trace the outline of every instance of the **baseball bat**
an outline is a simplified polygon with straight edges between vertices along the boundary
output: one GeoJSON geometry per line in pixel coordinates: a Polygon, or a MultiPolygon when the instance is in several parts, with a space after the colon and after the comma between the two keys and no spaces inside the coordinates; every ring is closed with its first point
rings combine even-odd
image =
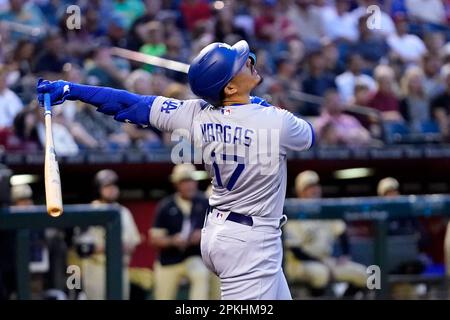
{"type": "Polygon", "coordinates": [[[47,213],[54,218],[60,216],[63,212],[61,185],[59,169],[56,157],[52,132],[52,119],[50,95],[44,93],[45,123],[46,140],[45,149],[45,186],[47,213]]]}
{"type": "Polygon", "coordinates": [[[188,73],[189,68],[189,64],[184,63],[177,61],[159,57],[155,56],[151,56],[140,52],[130,50],[117,47],[113,47],[111,50],[111,54],[122,58],[135,61],[152,65],[172,70],[184,73],[188,73]]]}

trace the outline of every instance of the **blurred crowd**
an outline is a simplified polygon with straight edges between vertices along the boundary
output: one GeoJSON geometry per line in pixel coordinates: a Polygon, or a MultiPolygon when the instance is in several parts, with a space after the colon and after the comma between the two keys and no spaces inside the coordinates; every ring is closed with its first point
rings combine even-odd
{"type": "MultiPolygon", "coordinates": [[[[347,221],[340,219],[317,220],[313,219],[289,219],[283,231],[285,249],[285,273],[293,291],[298,284],[307,287],[309,296],[320,297],[331,295],[346,298],[370,298],[370,290],[367,290],[370,274],[368,267],[373,263],[372,243],[368,239],[374,236],[376,231],[369,221],[347,221]],[[345,284],[341,289],[339,284],[345,284]]],[[[387,235],[385,252],[386,260],[385,269],[389,275],[391,297],[395,299],[412,299],[438,297],[449,299],[444,285],[439,290],[439,284],[445,284],[445,275],[450,273],[450,224],[446,217],[415,217],[406,215],[397,217],[391,216],[387,219],[386,231],[387,235]],[[433,283],[438,285],[433,288],[433,283]]],[[[296,198],[305,202],[322,199],[326,193],[326,186],[322,183],[318,172],[307,170],[297,174],[294,185],[296,198]]],[[[380,200],[394,201],[402,195],[403,185],[393,177],[386,177],[378,181],[376,188],[376,194],[380,200]]],[[[390,214],[402,212],[402,209],[390,211],[390,214]]]]}
{"type": "MultiPolygon", "coordinates": [[[[357,147],[409,142],[448,142],[450,138],[450,2],[445,0],[227,0],[220,1],[204,0],[0,0],[0,147],[11,152],[31,152],[42,149],[44,138],[43,118],[35,100],[35,84],[39,77],[124,89],[141,94],[161,95],[182,99],[194,97],[187,86],[186,74],[124,59],[115,55],[113,48],[119,47],[186,63],[209,43],[217,41],[233,44],[241,39],[247,40],[258,58],[257,67],[264,80],[254,93],[272,103],[310,120],[317,129],[319,145],[357,147]]],[[[145,129],[115,122],[82,103],[67,100],[62,107],[56,107],[54,131],[56,148],[59,155],[74,155],[84,150],[99,149],[112,151],[127,148],[151,149],[167,145],[171,139],[153,128],[145,129]]]]}
{"type": "MultiPolygon", "coordinates": [[[[206,177],[192,164],[185,163],[174,166],[168,178],[173,185],[174,192],[159,200],[154,209],[146,206],[144,218],[139,218],[139,212],[133,212],[121,203],[121,192],[119,175],[111,169],[103,169],[97,172],[93,179],[92,208],[97,209],[112,205],[119,209],[120,223],[122,269],[122,299],[142,299],[173,300],[179,298],[201,300],[216,299],[220,298],[219,279],[209,271],[202,261],[200,249],[201,232],[208,207],[208,199],[211,191],[204,192],[198,187],[198,182],[206,177]],[[131,264],[133,256],[138,259],[145,253],[146,264],[131,264]],[[150,249],[136,254],[140,247],[150,249]],[[152,256],[152,252],[156,255],[156,260],[152,256]]],[[[85,226],[77,226],[61,229],[51,228],[30,231],[30,249],[31,299],[53,299],[104,300],[107,296],[107,231],[104,226],[95,225],[85,226]]],[[[18,257],[21,253],[15,246],[16,230],[0,230],[0,300],[18,299],[17,273],[18,257]]],[[[7,192],[10,199],[0,199],[0,210],[5,203],[10,203],[12,208],[25,211],[34,207],[36,195],[29,184],[14,184],[7,192]]],[[[0,170],[0,189],[3,176],[0,170]]],[[[115,247],[114,254],[120,249],[115,247]]]]}
{"type": "MultiPolygon", "coordinates": [[[[114,204],[120,211],[122,254],[122,295],[124,299],[138,300],[143,299],[169,300],[180,299],[200,300],[217,299],[221,296],[219,279],[207,269],[202,260],[200,246],[201,233],[211,193],[211,184],[204,192],[198,183],[205,178],[191,163],[174,165],[168,179],[173,184],[173,192],[160,199],[154,209],[146,205],[145,210],[140,212],[139,207],[127,208],[122,202],[119,174],[109,168],[97,172],[93,178],[92,203],[95,208],[114,204]],[[146,265],[135,264],[145,254],[146,265]],[[141,251],[145,246],[152,251],[141,251]]],[[[300,206],[299,219],[290,218],[283,229],[284,269],[293,297],[297,299],[335,298],[352,299],[374,299],[374,291],[369,286],[369,266],[380,263],[374,256],[376,231],[372,222],[368,220],[355,221],[340,219],[303,219],[305,213],[300,206]]],[[[103,226],[75,227],[71,228],[36,230],[30,232],[30,266],[32,299],[77,299],[102,300],[106,298],[106,232],[103,226]],[[77,279],[71,274],[76,268],[80,271],[77,279]]],[[[399,206],[388,213],[395,214],[386,221],[386,237],[383,249],[386,258],[384,268],[390,282],[388,296],[394,299],[449,299],[450,291],[444,286],[450,275],[450,224],[446,216],[428,216],[425,208],[422,217],[413,216],[399,206]]],[[[0,299],[17,299],[17,258],[20,253],[14,246],[16,231],[0,230],[0,299]]],[[[329,184],[321,182],[321,176],[315,171],[308,170],[297,173],[293,187],[295,194],[290,200],[297,199],[304,203],[315,203],[328,196],[329,184]]],[[[12,207],[17,210],[27,210],[34,207],[36,195],[29,184],[16,184],[11,187],[10,198],[12,207]]],[[[379,181],[373,192],[381,199],[397,201],[407,188],[394,177],[385,177],[379,181]]],[[[358,198],[342,199],[343,203],[355,202],[358,198]]]]}

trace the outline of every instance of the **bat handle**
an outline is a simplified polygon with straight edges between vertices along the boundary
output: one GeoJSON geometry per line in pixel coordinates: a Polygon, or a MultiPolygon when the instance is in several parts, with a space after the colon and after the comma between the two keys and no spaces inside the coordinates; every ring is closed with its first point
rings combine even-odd
{"type": "Polygon", "coordinates": [[[51,114],[51,100],[50,95],[49,93],[45,93],[44,96],[44,101],[45,115],[49,114],[50,116],[51,114]]]}

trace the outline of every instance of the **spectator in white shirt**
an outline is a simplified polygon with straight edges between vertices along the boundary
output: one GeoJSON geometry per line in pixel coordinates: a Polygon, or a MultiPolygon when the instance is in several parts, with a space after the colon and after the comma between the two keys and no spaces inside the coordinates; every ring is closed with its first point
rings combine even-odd
{"type": "Polygon", "coordinates": [[[336,0],[334,6],[321,7],[324,26],[324,31],[326,36],[332,40],[336,40],[349,41],[353,42],[357,40],[358,36],[358,30],[352,15],[351,15],[349,11],[350,7],[350,2],[347,0],[336,0]]]}
{"type": "Polygon", "coordinates": [[[390,16],[386,12],[382,11],[379,5],[379,1],[375,0],[362,0],[360,6],[352,11],[351,13],[355,27],[358,25],[359,18],[368,15],[368,19],[373,19],[377,18],[376,13],[372,11],[368,11],[368,8],[373,5],[375,5],[380,8],[380,18],[379,29],[374,25],[375,28],[371,29],[375,34],[385,37],[390,35],[395,34],[395,26],[390,16]]]}
{"type": "Polygon", "coordinates": [[[370,91],[374,91],[376,88],[376,83],[374,79],[368,75],[362,73],[363,61],[362,57],[358,54],[351,54],[348,58],[348,71],[345,72],[336,77],[336,84],[341,97],[344,103],[349,103],[354,95],[354,90],[356,82],[362,83],[366,85],[370,91]]]}
{"type": "MultiPolygon", "coordinates": [[[[79,153],[79,148],[69,130],[63,125],[59,123],[60,121],[59,117],[63,117],[61,112],[56,112],[53,116],[52,129],[55,148],[55,153],[59,156],[73,156],[79,153]]],[[[44,114],[42,108],[37,108],[36,111],[40,120],[37,126],[37,132],[41,145],[44,146],[45,144],[45,133],[44,114]]]]}
{"type": "Polygon", "coordinates": [[[314,5],[312,0],[297,0],[294,5],[290,7],[287,15],[290,20],[294,23],[300,37],[308,49],[316,47],[320,40],[324,35],[322,16],[320,8],[314,5]]]}
{"type": "Polygon", "coordinates": [[[23,104],[19,97],[11,90],[7,86],[6,78],[8,73],[5,67],[0,65],[0,129],[5,128],[12,127],[15,116],[23,109],[23,104]]]}
{"type": "Polygon", "coordinates": [[[446,19],[445,8],[442,0],[405,0],[405,5],[409,16],[415,19],[419,22],[423,22],[439,24],[445,24],[446,19]]]}
{"type": "Polygon", "coordinates": [[[422,57],[427,51],[426,47],[424,43],[418,36],[411,34],[407,34],[408,28],[408,23],[406,15],[402,13],[398,13],[394,18],[397,33],[388,37],[387,42],[391,51],[391,55],[395,57],[400,58],[403,62],[408,63],[415,63],[419,62],[422,57]]]}

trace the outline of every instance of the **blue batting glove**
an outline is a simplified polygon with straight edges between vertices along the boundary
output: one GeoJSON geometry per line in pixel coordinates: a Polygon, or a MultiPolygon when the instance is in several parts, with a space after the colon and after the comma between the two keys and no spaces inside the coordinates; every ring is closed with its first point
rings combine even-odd
{"type": "Polygon", "coordinates": [[[71,83],[66,81],[60,80],[51,82],[43,79],[39,79],[37,85],[38,100],[41,106],[45,105],[44,104],[44,94],[49,93],[50,95],[51,105],[57,105],[63,103],[66,99],[70,99],[71,83]]]}

